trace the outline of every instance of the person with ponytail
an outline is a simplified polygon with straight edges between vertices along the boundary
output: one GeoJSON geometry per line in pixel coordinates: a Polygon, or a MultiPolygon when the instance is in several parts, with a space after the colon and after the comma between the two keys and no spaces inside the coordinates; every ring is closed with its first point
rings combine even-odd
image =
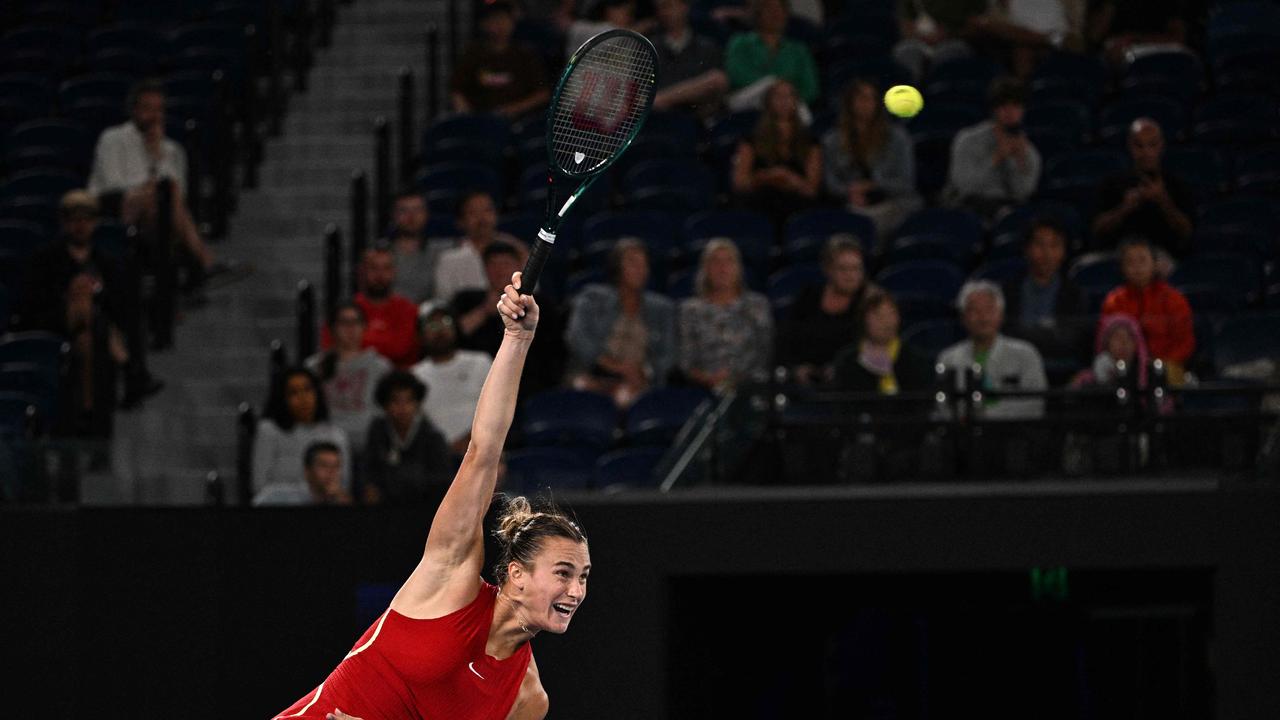
{"type": "Polygon", "coordinates": [[[505,333],[478,400],[470,441],[463,461],[432,521],[422,558],[382,615],[366,631],[327,679],[276,717],[345,720],[428,717],[455,720],[540,720],[547,713],[548,699],[540,681],[529,641],[540,632],[564,633],[585,598],[590,561],[587,539],[577,524],[556,509],[535,511],[526,498],[507,499],[495,533],[501,549],[492,585],[480,576],[484,565],[483,520],[493,497],[506,436],[512,422],[523,367],[538,323],[539,308],[532,296],[519,294],[521,274],[516,272],[497,303],[505,333]]]}

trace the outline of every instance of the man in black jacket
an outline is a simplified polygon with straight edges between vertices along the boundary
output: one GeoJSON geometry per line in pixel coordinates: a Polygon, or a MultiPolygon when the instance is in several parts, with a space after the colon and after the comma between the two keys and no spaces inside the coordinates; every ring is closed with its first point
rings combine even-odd
{"type": "Polygon", "coordinates": [[[1066,276],[1064,266],[1068,245],[1067,233],[1063,226],[1052,218],[1042,217],[1034,219],[1028,229],[1024,255],[1028,265],[1025,273],[1005,283],[1002,289],[1006,300],[1007,331],[1011,335],[1033,343],[1045,358],[1074,358],[1088,351],[1089,319],[1081,290],[1066,276]]]}
{"type": "Polygon", "coordinates": [[[62,418],[62,424],[75,432],[92,431],[82,423],[88,415],[99,416],[92,426],[100,430],[103,413],[109,415],[114,399],[115,367],[122,367],[126,384],[122,407],[132,407],[163,387],[145,368],[145,343],[140,323],[141,309],[136,272],[124,258],[116,257],[95,246],[92,239],[98,224],[98,203],[94,196],[83,190],[72,190],[63,197],[60,206],[61,235],[36,251],[28,261],[23,297],[19,314],[21,328],[28,330],[43,330],[64,335],[73,347],[70,382],[64,383],[63,397],[74,404],[63,403],[72,416],[62,418]],[[93,331],[96,297],[106,323],[106,357],[94,357],[93,331]]]}

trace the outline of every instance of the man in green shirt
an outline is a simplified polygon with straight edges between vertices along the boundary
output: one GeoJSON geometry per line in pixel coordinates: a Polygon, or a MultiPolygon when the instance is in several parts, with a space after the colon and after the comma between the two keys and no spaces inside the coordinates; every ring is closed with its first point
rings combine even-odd
{"type": "MultiPolygon", "coordinates": [[[[800,42],[783,37],[789,12],[785,0],[754,0],[751,9],[756,31],[736,35],[730,39],[724,56],[732,92],[746,91],[755,97],[751,91],[761,80],[770,79],[765,85],[771,84],[773,79],[785,79],[795,87],[801,99],[807,104],[813,103],[819,96],[819,82],[815,61],[808,48],[800,42]]],[[[759,97],[764,97],[761,89],[759,97]]]]}

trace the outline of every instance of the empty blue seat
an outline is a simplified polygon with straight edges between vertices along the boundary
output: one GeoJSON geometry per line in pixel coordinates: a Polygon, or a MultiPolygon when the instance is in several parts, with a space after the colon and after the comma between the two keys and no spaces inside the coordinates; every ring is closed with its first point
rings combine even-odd
{"type": "Polygon", "coordinates": [[[59,88],[59,102],[62,107],[68,107],[86,100],[104,100],[117,103],[123,106],[135,79],[127,76],[102,72],[94,72],[64,81],[59,88]]]}
{"type": "Polygon", "coordinates": [[[27,197],[40,197],[58,200],[67,192],[83,186],[84,182],[76,173],[53,169],[46,170],[36,169],[11,175],[0,187],[0,198],[27,197]]]}
{"type": "Polygon", "coordinates": [[[627,442],[636,445],[670,445],[680,430],[701,404],[712,397],[708,392],[700,388],[682,387],[651,389],[636,400],[635,404],[628,411],[625,424],[627,442]]]}
{"type": "Polygon", "coordinates": [[[1186,50],[1172,50],[1145,54],[1133,60],[1125,70],[1120,86],[1130,93],[1152,93],[1176,97],[1186,101],[1193,99],[1202,91],[1205,84],[1205,72],[1199,57],[1186,50]]]}
{"type": "Polygon", "coordinates": [[[966,334],[962,324],[957,319],[940,319],[920,322],[911,325],[903,332],[901,337],[903,344],[912,347],[923,356],[932,360],[937,358],[946,348],[965,339],[966,334]]]}
{"type": "Polygon", "coordinates": [[[662,480],[656,473],[666,449],[653,447],[624,448],[605,454],[596,461],[595,487],[606,490],[656,488],[662,480]]]}
{"type": "Polygon", "coordinates": [[[621,190],[626,204],[637,209],[660,209],[690,212],[704,209],[714,204],[715,182],[710,170],[704,164],[692,159],[659,159],[644,161],[633,166],[622,179],[621,190]]]}
{"type": "Polygon", "coordinates": [[[182,26],[175,29],[170,35],[170,44],[173,50],[180,52],[184,49],[206,48],[220,50],[243,59],[246,55],[248,46],[244,27],[234,22],[202,22],[182,26]]]}
{"type": "Polygon", "coordinates": [[[1220,373],[1229,366],[1263,358],[1273,358],[1280,357],[1280,314],[1259,314],[1255,315],[1235,315],[1224,320],[1214,339],[1214,359],[1216,370],[1220,373]]]}
{"type": "Polygon", "coordinates": [[[26,434],[28,426],[32,423],[36,415],[39,399],[31,394],[22,392],[0,392],[0,438],[11,438],[20,437],[26,434]]]}
{"type": "Polygon", "coordinates": [[[877,274],[876,282],[895,295],[900,293],[916,295],[931,296],[947,302],[953,302],[964,280],[964,275],[953,263],[936,260],[919,260],[887,267],[877,274]]]}
{"type": "Polygon", "coordinates": [[[983,235],[983,226],[980,218],[968,210],[953,208],[928,208],[916,212],[906,219],[896,233],[901,236],[924,234],[947,235],[956,239],[957,243],[976,250],[981,243],[983,235]]]}
{"type": "Polygon", "coordinates": [[[668,212],[656,210],[623,210],[619,211],[609,211],[593,214],[584,221],[582,229],[582,237],[584,245],[590,245],[602,241],[615,241],[624,237],[636,237],[646,242],[650,249],[650,254],[665,255],[664,249],[674,247],[679,240],[674,230],[680,223],[679,217],[668,212]]]}
{"type": "Polygon", "coordinates": [[[1274,201],[1256,196],[1251,196],[1227,198],[1203,205],[1199,209],[1199,218],[1197,228],[1203,230],[1252,232],[1260,230],[1270,234],[1280,234],[1280,215],[1273,209],[1274,201]]]}
{"type": "MultiPolygon", "coordinates": [[[[505,148],[510,142],[511,124],[505,117],[496,114],[480,113],[469,113],[448,116],[433,123],[424,131],[421,145],[424,155],[430,163],[430,151],[440,143],[446,141],[463,139],[477,144],[505,148]]],[[[542,161],[546,159],[545,148],[542,154],[542,161]]]]}
{"type": "Polygon", "coordinates": [[[1073,262],[1068,271],[1068,277],[1079,287],[1086,298],[1090,311],[1098,311],[1106,294],[1123,282],[1118,262],[1112,253],[1100,253],[1096,252],[1082,255],[1073,262]]]}
{"type": "MultiPolygon", "coordinates": [[[[1024,117],[1024,124],[1029,134],[1044,129],[1061,132],[1074,138],[1077,144],[1084,141],[1091,131],[1092,120],[1090,108],[1083,102],[1076,100],[1052,101],[1038,102],[1027,107],[1024,117]]],[[[1037,146],[1043,156],[1048,156],[1052,154],[1037,146]]]]}
{"type": "Polygon", "coordinates": [[[60,367],[64,350],[69,348],[63,338],[57,334],[38,331],[28,331],[0,336],[0,365],[11,363],[24,363],[47,367],[60,367]]]}
{"type": "Polygon", "coordinates": [[[58,375],[56,366],[44,366],[33,363],[0,363],[0,393],[24,393],[31,396],[41,418],[50,421],[56,418],[58,394],[58,375]]]}
{"type": "Polygon", "coordinates": [[[611,399],[603,395],[583,391],[559,389],[543,392],[529,398],[522,407],[523,417],[522,425],[526,441],[529,445],[548,446],[552,445],[605,448],[613,443],[618,423],[618,413],[611,399]]]}
{"type": "Polygon", "coordinates": [[[1218,4],[1210,13],[1208,31],[1209,42],[1226,41],[1235,36],[1261,32],[1266,33],[1280,41],[1280,8],[1273,3],[1258,1],[1252,2],[1230,2],[1218,4]]]}
{"type": "Polygon", "coordinates": [[[506,486],[523,495],[534,495],[546,489],[554,491],[565,490],[581,490],[589,487],[593,478],[594,464],[584,453],[564,448],[550,447],[529,447],[508,452],[506,461],[507,469],[506,486]]]}
{"type": "Polygon", "coordinates": [[[825,239],[838,234],[852,235],[862,242],[865,252],[876,239],[874,223],[865,215],[841,209],[825,208],[818,208],[797,213],[788,218],[784,228],[784,238],[789,241],[804,237],[816,237],[825,239]]]}
{"type": "Polygon", "coordinates": [[[936,320],[951,320],[956,318],[955,297],[942,297],[938,295],[899,291],[892,293],[897,303],[902,320],[902,327],[910,327],[916,324],[936,320]]]}
{"type": "Polygon", "coordinates": [[[64,120],[37,120],[19,125],[11,130],[5,144],[6,166],[12,171],[51,166],[79,170],[87,169],[90,150],[90,140],[78,124],[64,120]]]}
{"type": "Polygon", "coordinates": [[[807,288],[823,284],[826,279],[820,267],[815,263],[807,263],[783,268],[775,272],[768,278],[767,287],[767,295],[773,304],[789,305],[791,301],[807,288]]]}
{"type": "Polygon", "coordinates": [[[160,58],[169,56],[171,49],[168,39],[152,26],[133,23],[117,23],[98,28],[89,32],[86,38],[86,48],[91,55],[111,50],[130,50],[143,53],[154,58],[160,58]]]}
{"type": "Polygon", "coordinates": [[[80,28],[71,25],[57,24],[32,24],[11,30],[0,37],[0,60],[4,60],[0,65],[6,65],[13,69],[25,69],[42,72],[75,66],[80,59],[82,49],[80,28]]]}
{"type": "Polygon", "coordinates": [[[672,146],[689,154],[694,153],[700,136],[699,122],[690,114],[679,112],[653,112],[647,119],[644,126],[636,139],[637,142],[661,139],[672,146]]]}
{"type": "Polygon", "coordinates": [[[128,117],[123,103],[99,98],[87,98],[62,108],[62,116],[81,125],[89,136],[95,138],[106,128],[123,123],[128,117]]]}
{"type": "Polygon", "coordinates": [[[1276,121],[1277,113],[1277,101],[1265,95],[1256,93],[1223,93],[1206,102],[1195,111],[1193,135],[1198,141],[1210,143],[1241,143],[1266,141],[1280,136],[1276,121]]]}
{"type": "Polygon", "coordinates": [[[1033,101],[1056,99],[1082,101],[1091,106],[1105,89],[1109,72],[1098,57],[1072,52],[1052,52],[1038,64],[1029,85],[1033,101]]]}
{"type": "Polygon", "coordinates": [[[685,240],[692,240],[715,237],[744,238],[754,238],[764,240],[772,240],[774,233],[773,225],[767,216],[751,210],[728,209],[724,210],[707,210],[695,213],[686,219],[683,228],[685,240]]]}
{"type": "Polygon", "coordinates": [[[926,102],[959,102],[979,104],[985,103],[987,92],[992,82],[1001,72],[998,65],[985,57],[971,56],[946,61],[932,66],[925,77],[923,83],[926,102]]]}
{"type": "Polygon", "coordinates": [[[502,201],[502,181],[500,176],[493,168],[480,164],[443,163],[424,167],[417,177],[417,184],[424,194],[432,213],[443,213],[452,214],[456,209],[457,203],[467,194],[474,191],[483,191],[489,193],[500,205],[502,201]]]}
{"type": "Polygon", "coordinates": [[[1168,147],[1163,160],[1164,169],[1175,175],[1189,186],[1199,200],[1206,200],[1219,196],[1227,190],[1229,177],[1227,170],[1227,162],[1221,153],[1209,147],[1189,145],[1168,147]]]}
{"type": "Polygon", "coordinates": [[[1185,109],[1179,101],[1163,97],[1124,97],[1110,103],[1100,110],[1098,125],[1098,137],[1102,142],[1123,143],[1126,139],[1133,120],[1143,117],[1151,118],[1159,124],[1167,141],[1172,142],[1184,135],[1187,122],[1185,109]]]}
{"type": "Polygon", "coordinates": [[[1002,285],[1017,279],[1025,275],[1027,268],[1026,259],[1020,256],[989,260],[973,272],[970,277],[976,280],[988,280],[1002,285]]]}
{"type": "Polygon", "coordinates": [[[48,236],[40,225],[31,222],[18,220],[0,220],[0,254],[13,257],[25,257],[49,240],[48,236]]]}
{"type": "Polygon", "coordinates": [[[1238,159],[1236,173],[1236,186],[1242,192],[1273,195],[1280,194],[1280,147],[1272,146],[1244,154],[1238,159]]]}
{"type": "Polygon", "coordinates": [[[1170,282],[1176,286],[1197,285],[1216,287],[1232,307],[1243,307],[1260,299],[1262,273],[1260,264],[1241,254],[1219,253],[1194,255],[1179,262],[1170,282]]]}
{"type": "Polygon", "coordinates": [[[56,95],[55,87],[44,74],[29,72],[7,72],[0,75],[0,99],[5,99],[11,101],[21,101],[25,107],[34,108],[31,112],[44,113],[49,109],[56,95]]]}
{"type": "Polygon", "coordinates": [[[956,236],[938,233],[923,233],[897,237],[891,243],[883,261],[889,266],[917,260],[943,260],[961,267],[969,267],[973,262],[976,252],[975,246],[956,236]]]}

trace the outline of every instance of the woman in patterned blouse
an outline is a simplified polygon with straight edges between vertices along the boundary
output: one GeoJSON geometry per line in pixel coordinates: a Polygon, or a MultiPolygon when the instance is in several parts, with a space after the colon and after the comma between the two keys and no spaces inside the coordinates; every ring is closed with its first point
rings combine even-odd
{"type": "Polygon", "coordinates": [[[773,321],[769,303],[763,295],[746,289],[741,258],[737,247],[725,237],[710,240],[702,253],[695,281],[695,296],[682,301],[679,310],[679,330],[680,336],[679,367],[689,380],[708,389],[719,389],[766,375],[773,341],[773,321]]]}

